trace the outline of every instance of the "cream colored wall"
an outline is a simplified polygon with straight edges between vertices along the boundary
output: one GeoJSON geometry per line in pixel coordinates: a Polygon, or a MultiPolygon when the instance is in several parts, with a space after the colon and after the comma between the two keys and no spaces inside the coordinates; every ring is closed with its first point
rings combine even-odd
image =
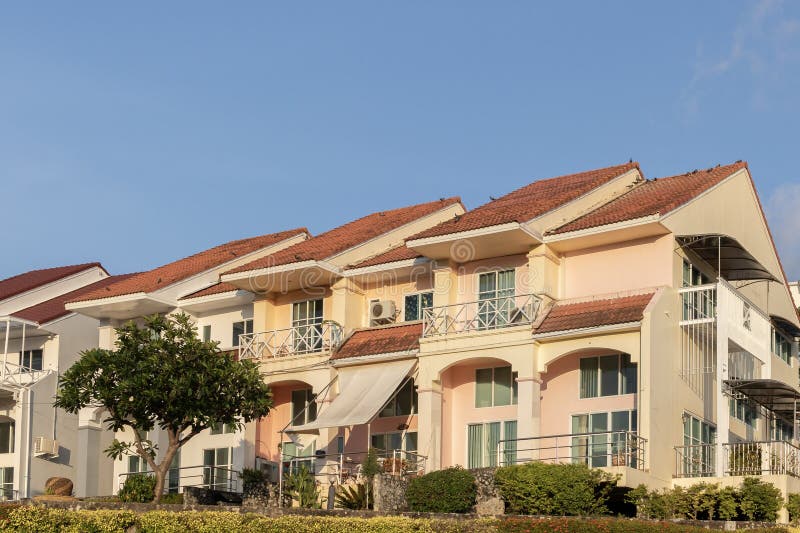
{"type": "MultiPolygon", "coordinates": [[[[211,325],[211,341],[219,341],[221,350],[229,349],[233,347],[233,323],[253,318],[253,304],[233,307],[197,314],[195,320],[199,335],[202,335],[204,326],[211,325]]],[[[256,328],[254,322],[254,332],[263,331],[256,328]]]]}
{"type": "Polygon", "coordinates": [[[383,283],[374,283],[368,284],[363,287],[363,311],[359,322],[363,328],[369,326],[369,302],[373,300],[386,300],[394,302],[397,310],[397,321],[406,321],[404,314],[405,296],[412,294],[429,291],[433,290],[433,282],[432,275],[420,276],[413,279],[398,280],[391,277],[386,278],[383,283]]]}
{"type": "Polygon", "coordinates": [[[670,285],[672,281],[671,259],[675,245],[673,236],[666,235],[565,253],[562,259],[563,265],[563,298],[575,298],[666,285],[670,285]]]}
{"type": "Polygon", "coordinates": [[[530,278],[528,268],[528,258],[524,255],[513,255],[475,261],[451,266],[456,276],[455,303],[472,302],[478,300],[479,278],[482,273],[511,269],[515,269],[515,290],[517,294],[527,294],[530,290],[530,278]]]}

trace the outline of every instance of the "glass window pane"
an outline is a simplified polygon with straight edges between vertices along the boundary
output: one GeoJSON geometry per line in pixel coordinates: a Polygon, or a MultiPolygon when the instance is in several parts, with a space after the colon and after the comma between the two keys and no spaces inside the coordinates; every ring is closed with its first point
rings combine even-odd
{"type": "MultiPolygon", "coordinates": [[[[203,464],[206,466],[213,466],[215,463],[215,457],[213,449],[204,450],[203,457],[203,464]]],[[[288,447],[288,443],[284,445],[284,453],[288,455],[293,455],[289,453],[288,447]]]]}
{"type": "Polygon", "coordinates": [[[608,413],[595,413],[590,415],[590,432],[603,432],[608,430],[608,413]]]}
{"type": "Polygon", "coordinates": [[[497,465],[497,459],[498,447],[500,439],[500,433],[501,427],[500,422],[492,422],[485,425],[487,433],[486,444],[486,449],[485,456],[487,460],[484,461],[486,465],[492,467],[497,465]]]}
{"type": "Polygon", "coordinates": [[[623,354],[621,357],[622,369],[621,367],[622,389],[622,394],[632,394],[637,392],[637,364],[631,362],[630,354],[623,354]]]}
{"type": "Polygon", "coordinates": [[[216,454],[216,464],[219,466],[225,466],[229,464],[228,458],[229,454],[228,448],[218,448],[216,454]]]}
{"type": "Polygon", "coordinates": [[[589,432],[589,419],[588,415],[572,415],[572,433],[578,434],[585,433],[589,432]]]}
{"type": "Polygon", "coordinates": [[[479,279],[479,295],[483,298],[493,298],[496,290],[496,272],[489,272],[480,274],[479,279]]]}
{"type": "Polygon", "coordinates": [[[503,448],[503,464],[508,465],[515,464],[516,462],[517,443],[513,440],[517,438],[517,421],[505,421],[503,431],[504,431],[503,438],[505,441],[503,448]]]}
{"type": "Polygon", "coordinates": [[[476,388],[475,407],[488,407],[492,406],[492,368],[488,369],[480,369],[476,370],[476,388]]]}
{"type": "Polygon", "coordinates": [[[600,376],[600,396],[606,396],[615,395],[619,394],[619,355],[612,355],[610,356],[603,356],[599,358],[600,376]]]}
{"type": "Polygon", "coordinates": [[[232,328],[232,346],[239,346],[240,335],[244,334],[245,332],[244,322],[234,322],[232,328]]]}
{"type": "Polygon", "coordinates": [[[515,287],[515,270],[506,270],[498,273],[498,292],[500,296],[506,296],[513,295],[515,287]]]}
{"type": "Polygon", "coordinates": [[[295,390],[291,392],[292,412],[292,425],[300,425],[304,423],[304,410],[306,406],[307,393],[305,388],[300,390],[295,390]]]}
{"type": "Polygon", "coordinates": [[[611,431],[628,431],[630,428],[630,411],[618,411],[612,413],[611,418],[611,431]]]}
{"type": "Polygon", "coordinates": [[[598,396],[598,358],[591,357],[580,359],[580,398],[590,398],[598,396]]]}
{"type": "Polygon", "coordinates": [[[511,366],[505,367],[498,367],[494,369],[494,401],[493,405],[498,406],[510,405],[512,397],[512,377],[511,366]]]}
{"type": "Polygon", "coordinates": [[[417,432],[407,432],[405,436],[405,450],[409,452],[416,452],[418,444],[418,436],[417,432]]]}
{"type": "Polygon", "coordinates": [[[421,309],[428,309],[433,307],[433,292],[427,292],[421,294],[421,298],[420,305],[421,309]]]}
{"type": "Polygon", "coordinates": [[[468,427],[468,468],[479,468],[483,466],[482,456],[484,447],[483,438],[483,424],[470,424],[468,427]]]}
{"type": "Polygon", "coordinates": [[[409,379],[400,390],[397,395],[396,407],[398,415],[410,415],[413,411],[413,399],[414,389],[413,382],[409,379]]]}
{"type": "Polygon", "coordinates": [[[518,402],[518,381],[517,383],[518,376],[518,372],[512,372],[512,404],[517,406],[518,402]]]}
{"type": "Polygon", "coordinates": [[[419,306],[419,302],[418,295],[409,295],[405,297],[405,304],[404,317],[405,321],[414,321],[420,319],[419,306]]]}
{"type": "Polygon", "coordinates": [[[402,450],[402,433],[390,433],[389,436],[389,450],[402,450]]]}

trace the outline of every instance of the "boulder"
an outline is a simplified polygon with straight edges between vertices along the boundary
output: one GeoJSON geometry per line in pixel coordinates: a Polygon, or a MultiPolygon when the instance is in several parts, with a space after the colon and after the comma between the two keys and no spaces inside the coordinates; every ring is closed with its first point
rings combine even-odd
{"type": "Polygon", "coordinates": [[[47,495],[64,496],[72,496],[73,488],[73,482],[67,478],[59,477],[50,477],[45,484],[45,491],[47,495]]]}

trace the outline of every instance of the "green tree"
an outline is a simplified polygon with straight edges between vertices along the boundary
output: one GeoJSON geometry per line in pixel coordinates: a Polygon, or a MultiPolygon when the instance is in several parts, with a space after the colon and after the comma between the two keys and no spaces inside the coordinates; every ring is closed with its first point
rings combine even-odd
{"type": "Polygon", "coordinates": [[[254,361],[236,361],[231,354],[220,352],[217,342],[205,342],[199,339],[197,332],[188,315],[182,313],[172,317],[156,315],[144,318],[142,327],[131,321],[116,330],[117,338],[114,350],[93,349],[83,352],[79,360],[63,374],[55,405],[73,414],[86,407],[103,408],[106,416],[104,423],[113,431],[129,430],[133,440],[122,442],[116,439],[105,452],[114,459],[133,454],[141,456],[156,475],[155,502],[160,501],[169,467],[176,452],[192,438],[205,429],[217,424],[241,426],[247,422],[266,416],[273,405],[271,394],[254,361]],[[158,426],[168,436],[168,446],[157,463],[157,445],[144,438],[145,433],[158,426]]]}

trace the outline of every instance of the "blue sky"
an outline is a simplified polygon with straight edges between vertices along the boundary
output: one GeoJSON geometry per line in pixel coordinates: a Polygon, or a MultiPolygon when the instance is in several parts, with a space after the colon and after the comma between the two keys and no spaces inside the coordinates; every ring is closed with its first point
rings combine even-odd
{"type": "Polygon", "coordinates": [[[225,241],[300,226],[317,233],[369,212],[457,194],[471,208],[538,178],[637,160],[649,178],[745,159],[750,164],[790,278],[800,278],[800,190],[797,160],[800,112],[800,3],[774,1],[640,2],[458,2],[133,2],[20,2],[0,7],[0,192],[5,200],[0,278],[34,268],[99,260],[113,273],[147,269],[225,241]]]}

